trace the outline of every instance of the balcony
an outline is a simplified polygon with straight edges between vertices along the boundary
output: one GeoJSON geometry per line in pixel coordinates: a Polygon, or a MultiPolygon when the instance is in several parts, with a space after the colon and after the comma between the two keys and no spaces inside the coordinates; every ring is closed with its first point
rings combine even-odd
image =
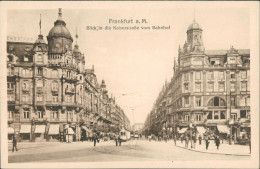
{"type": "Polygon", "coordinates": [[[58,89],[56,88],[52,88],[51,91],[53,94],[57,94],[58,93],[58,89]]]}
{"type": "Polygon", "coordinates": [[[29,88],[23,88],[22,91],[24,93],[29,93],[29,88]]]}
{"type": "Polygon", "coordinates": [[[7,92],[7,94],[13,94],[14,93],[14,89],[8,89],[7,92]]]}
{"type": "Polygon", "coordinates": [[[9,101],[6,103],[11,104],[15,104],[15,101],[9,101]]]}
{"type": "Polygon", "coordinates": [[[75,89],[65,89],[65,94],[75,94],[75,89]]]}

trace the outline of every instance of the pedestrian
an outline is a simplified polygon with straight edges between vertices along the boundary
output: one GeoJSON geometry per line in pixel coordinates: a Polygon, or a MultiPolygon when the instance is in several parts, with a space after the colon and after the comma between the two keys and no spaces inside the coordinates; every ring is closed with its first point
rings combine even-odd
{"type": "Polygon", "coordinates": [[[121,145],[121,139],[119,134],[118,136],[118,141],[120,147],[121,145]]]}
{"type": "Polygon", "coordinates": [[[196,135],[197,134],[193,133],[192,137],[193,145],[194,150],[196,147],[196,135]]]}
{"type": "Polygon", "coordinates": [[[220,141],[219,136],[216,136],[215,143],[216,141],[217,151],[219,149],[220,141]]]}
{"type": "Polygon", "coordinates": [[[206,151],[207,149],[208,151],[209,143],[209,137],[207,136],[205,136],[206,151]]]}
{"type": "Polygon", "coordinates": [[[186,133],[185,138],[185,148],[188,148],[189,138],[189,137],[186,133]]]}
{"type": "Polygon", "coordinates": [[[174,133],[173,137],[174,143],[176,147],[176,135],[174,133]]]}
{"type": "Polygon", "coordinates": [[[116,141],[116,146],[118,146],[118,141],[117,137],[119,136],[115,135],[114,137],[115,143],[116,141]]]}
{"type": "Polygon", "coordinates": [[[183,143],[183,133],[181,136],[181,143],[183,143]]]}
{"type": "Polygon", "coordinates": [[[13,140],[13,145],[12,152],[14,152],[14,147],[16,150],[17,151],[18,151],[17,146],[17,139],[15,134],[14,133],[13,140]]]}
{"type": "Polygon", "coordinates": [[[94,147],[95,146],[96,146],[97,139],[97,135],[95,134],[93,134],[94,147]]]}
{"type": "Polygon", "coordinates": [[[199,137],[199,145],[201,145],[202,138],[200,134],[199,137]]]}

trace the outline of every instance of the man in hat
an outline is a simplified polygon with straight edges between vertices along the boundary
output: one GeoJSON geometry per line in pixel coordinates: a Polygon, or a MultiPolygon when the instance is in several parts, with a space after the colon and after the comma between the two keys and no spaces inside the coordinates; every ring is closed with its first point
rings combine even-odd
{"type": "Polygon", "coordinates": [[[13,140],[13,145],[12,152],[14,152],[14,147],[16,150],[17,151],[18,151],[17,146],[17,139],[15,134],[14,133],[13,140]]]}

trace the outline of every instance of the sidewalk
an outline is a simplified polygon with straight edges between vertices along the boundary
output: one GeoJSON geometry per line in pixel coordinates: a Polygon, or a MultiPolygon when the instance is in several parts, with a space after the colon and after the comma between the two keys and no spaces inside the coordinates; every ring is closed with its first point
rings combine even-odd
{"type": "MultiPolygon", "coordinates": [[[[226,143],[220,144],[218,151],[217,148],[214,142],[214,140],[210,140],[210,144],[209,145],[208,150],[206,150],[205,142],[203,139],[200,146],[199,143],[199,141],[196,142],[196,148],[191,148],[191,144],[189,141],[188,150],[204,153],[215,154],[233,155],[238,156],[248,156],[252,155],[250,153],[249,145],[240,145],[234,144],[230,145],[226,143]]],[[[180,147],[186,149],[185,146],[185,141],[182,142],[178,140],[176,144],[177,147],[180,147]]]]}
{"type": "MultiPolygon", "coordinates": [[[[16,153],[16,151],[12,152],[12,143],[8,143],[8,154],[9,156],[27,154],[34,154],[48,152],[64,151],[71,150],[82,149],[87,148],[94,147],[94,143],[89,141],[86,141],[82,142],[73,142],[69,143],[63,142],[18,142],[17,146],[18,150],[16,153]]],[[[96,144],[96,146],[113,145],[115,144],[113,140],[110,140],[110,141],[103,142],[105,141],[100,141],[100,142],[96,144]]]]}

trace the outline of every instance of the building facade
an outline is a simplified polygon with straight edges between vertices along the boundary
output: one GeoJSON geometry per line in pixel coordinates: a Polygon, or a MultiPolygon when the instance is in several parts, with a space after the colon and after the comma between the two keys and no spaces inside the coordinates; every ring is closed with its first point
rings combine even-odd
{"type": "Polygon", "coordinates": [[[202,35],[202,27],[195,21],[187,28],[187,38],[183,46],[179,48],[177,62],[174,58],[173,76],[169,82],[166,82],[155,103],[151,112],[147,117],[145,124],[146,133],[154,132],[154,134],[163,133],[183,133],[190,126],[195,126],[200,134],[204,133],[208,131],[215,133],[221,134],[227,137],[231,133],[235,140],[245,137],[250,133],[250,119],[251,115],[250,110],[250,49],[236,49],[232,46],[227,50],[205,50],[202,35]]]}
{"type": "Polygon", "coordinates": [[[58,18],[54,23],[48,34],[46,43],[41,32],[35,43],[19,41],[13,37],[8,37],[7,46],[7,91],[8,97],[8,124],[10,133],[16,132],[20,140],[26,140],[35,141],[60,139],[65,140],[67,135],[71,135],[74,140],[80,140],[83,129],[87,133],[97,132],[103,134],[118,132],[122,127],[130,125],[128,119],[121,108],[116,103],[113,97],[109,97],[104,79],[99,85],[95,72],[94,66],[90,69],[85,69],[85,56],[79,49],[77,42],[78,35],[76,33],[76,42],[73,48],[73,39],[62,17],[61,9],[59,9],[58,18]]]}

